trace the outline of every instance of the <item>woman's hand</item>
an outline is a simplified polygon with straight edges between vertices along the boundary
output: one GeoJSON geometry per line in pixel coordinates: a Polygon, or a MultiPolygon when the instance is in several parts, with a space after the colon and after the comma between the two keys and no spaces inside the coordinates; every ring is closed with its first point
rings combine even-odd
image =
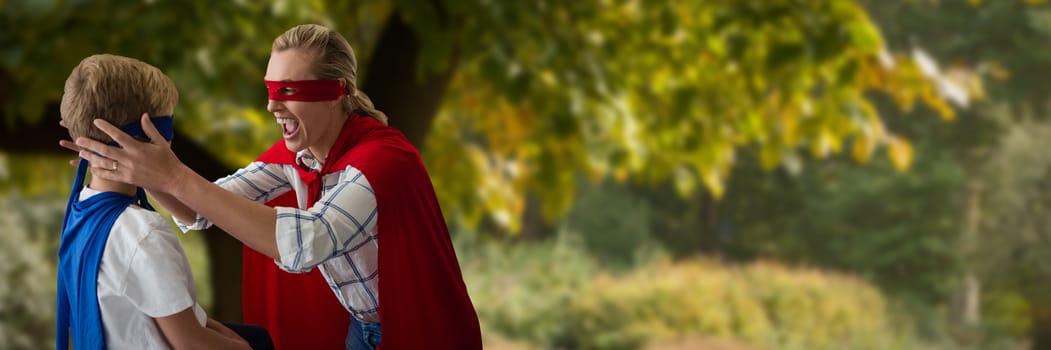
{"type": "Polygon", "coordinates": [[[93,176],[108,180],[132,184],[154,191],[165,192],[172,188],[182,172],[188,170],[178,159],[170,149],[170,145],[156,129],[147,114],[143,114],[141,118],[143,129],[149,141],[143,143],[102,119],[94,119],[93,124],[119,144],[120,147],[110,146],[85,137],[79,137],[74,145],[69,145],[59,142],[61,146],[74,150],[79,147],[79,156],[91,162],[93,176]]]}
{"type": "MultiPolygon", "coordinates": [[[[71,150],[78,153],[82,150],[82,149],[73,142],[69,140],[63,139],[59,141],[59,145],[64,148],[71,150]]],[[[69,160],[70,165],[77,167],[81,158],[77,157],[77,158],[69,160]]],[[[59,123],[61,127],[68,129],[68,127],[64,122],[60,120],[59,123]]]]}

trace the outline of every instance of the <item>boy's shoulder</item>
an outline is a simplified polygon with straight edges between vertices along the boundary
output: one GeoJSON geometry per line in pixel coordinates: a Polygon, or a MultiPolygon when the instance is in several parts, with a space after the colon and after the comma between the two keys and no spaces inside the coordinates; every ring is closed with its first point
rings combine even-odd
{"type": "Polygon", "coordinates": [[[175,273],[181,273],[177,266],[168,266],[170,262],[183,263],[186,258],[172,224],[159,213],[131,204],[122,212],[113,225],[107,240],[100,271],[100,282],[104,275],[112,279],[108,283],[118,290],[123,290],[129,275],[142,276],[144,270],[146,275],[171,276],[175,273]]]}
{"type": "MultiPolygon", "coordinates": [[[[118,231],[123,234],[124,232],[138,233],[134,235],[140,238],[153,233],[169,233],[174,234],[175,230],[166,218],[157,212],[132,204],[127,207],[118,217],[114,223],[111,230],[111,236],[118,231]]],[[[82,201],[99,194],[104,193],[93,189],[86,187],[81,190],[80,199],[82,201]]]]}
{"type": "Polygon", "coordinates": [[[151,235],[159,235],[177,237],[174,229],[167,219],[158,212],[146,209],[136,205],[130,205],[120,216],[114,226],[114,230],[120,230],[122,234],[134,237],[134,241],[139,241],[151,235]]]}

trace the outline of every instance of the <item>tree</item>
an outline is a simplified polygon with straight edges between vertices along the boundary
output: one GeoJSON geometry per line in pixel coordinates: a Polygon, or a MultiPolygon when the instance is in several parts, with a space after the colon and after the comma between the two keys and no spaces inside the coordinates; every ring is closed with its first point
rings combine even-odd
{"type": "MultiPolygon", "coordinates": [[[[268,4],[237,2],[136,2],[115,0],[91,3],[6,2],[0,37],[0,100],[3,106],[2,149],[8,152],[61,151],[50,142],[37,143],[38,135],[62,136],[52,121],[66,69],[90,53],[107,52],[137,57],[167,70],[183,93],[179,134],[193,130],[187,141],[176,140],[179,156],[205,175],[228,173],[231,164],[243,163],[275,139],[277,130],[256,106],[263,106],[261,75],[270,40],[292,24],[321,21],[349,35],[362,56],[363,88],[424,153],[446,212],[471,224],[485,217],[511,232],[518,231],[526,193],[535,193],[547,220],[562,215],[572,202],[577,174],[651,183],[672,180],[682,195],[701,187],[720,198],[739,147],[759,147],[761,164],[771,169],[806,147],[817,157],[842,151],[845,139],[855,139],[852,154],[865,161],[879,145],[890,144],[894,163],[903,170],[912,159],[910,143],[886,128],[868,93],[881,90],[904,108],[920,101],[950,120],[954,114],[945,97],[967,101],[966,85],[974,78],[963,67],[947,75],[932,69],[924,58],[887,52],[878,29],[857,3],[844,1],[730,1],[675,3],[628,1],[563,2],[399,1],[364,4],[278,1],[268,4]]],[[[212,252],[219,266],[236,266],[234,255],[212,252]]]]}
{"type": "Polygon", "coordinates": [[[522,210],[521,193],[540,193],[548,219],[558,216],[571,202],[575,177],[564,169],[574,169],[595,180],[607,176],[652,184],[671,179],[682,194],[689,194],[699,184],[720,198],[738,147],[755,146],[762,150],[760,161],[769,170],[802,146],[821,157],[841,150],[844,138],[858,138],[853,153],[864,161],[879,144],[891,143],[895,162],[904,169],[911,155],[908,143],[887,130],[866,93],[873,90],[885,91],[903,107],[920,98],[950,120],[954,113],[940,97],[933,80],[946,78],[929,71],[930,80],[911,57],[886,53],[879,33],[862,8],[851,2],[745,2],[674,4],[626,2],[562,5],[544,3],[492,6],[489,16],[476,16],[480,40],[468,40],[486,49],[463,63],[453,89],[465,91],[451,95],[428,149],[428,160],[458,176],[437,176],[448,197],[464,200],[454,206],[473,219],[486,212],[514,230],[516,214],[522,210]],[[447,157],[443,154],[468,154],[468,162],[447,157]],[[459,181],[474,174],[487,174],[476,181],[459,181]],[[455,193],[480,193],[474,198],[455,193]]]}

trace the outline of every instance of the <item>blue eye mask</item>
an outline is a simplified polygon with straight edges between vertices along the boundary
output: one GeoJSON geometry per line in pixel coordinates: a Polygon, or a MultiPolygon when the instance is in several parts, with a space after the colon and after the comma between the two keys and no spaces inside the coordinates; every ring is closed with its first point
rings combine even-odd
{"type": "MultiPolygon", "coordinates": [[[[154,126],[167,141],[171,141],[174,135],[173,122],[173,116],[158,116],[156,117],[151,117],[150,119],[154,126]]],[[[121,130],[133,137],[137,137],[148,138],[140,122],[134,122],[123,126],[122,125],[121,130]]],[[[111,145],[117,145],[114,141],[111,145]]]]}

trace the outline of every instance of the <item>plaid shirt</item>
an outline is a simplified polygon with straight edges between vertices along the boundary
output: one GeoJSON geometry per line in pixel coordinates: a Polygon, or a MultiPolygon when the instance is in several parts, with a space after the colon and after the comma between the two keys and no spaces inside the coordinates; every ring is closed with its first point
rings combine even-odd
{"type": "MultiPolygon", "coordinates": [[[[293,165],[254,162],[230,175],[215,182],[227,190],[257,202],[265,203],[291,190],[297,194],[298,208],[277,207],[276,238],[280,259],[274,261],[279,267],[289,272],[306,272],[317,266],[342,304],[354,317],[367,323],[379,323],[378,305],[377,208],[374,192],[363,174],[356,168],[349,166],[343,170],[323,176],[322,194],[314,205],[307,203],[307,186],[300,178],[293,165]]],[[[316,171],[320,170],[322,164],[305,150],[296,154],[296,161],[316,171]]],[[[198,215],[192,226],[176,222],[183,231],[204,229],[211,226],[211,222],[198,215]]]]}

